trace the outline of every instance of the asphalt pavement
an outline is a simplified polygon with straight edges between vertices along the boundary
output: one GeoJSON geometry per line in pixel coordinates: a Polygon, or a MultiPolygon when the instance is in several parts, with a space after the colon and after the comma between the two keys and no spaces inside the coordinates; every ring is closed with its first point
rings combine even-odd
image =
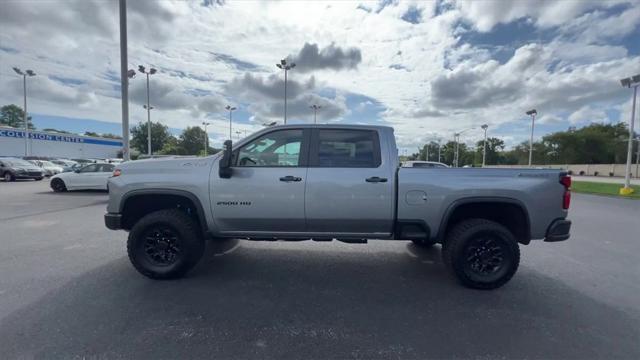
{"type": "Polygon", "coordinates": [[[0,183],[0,358],[275,358],[363,358],[507,358],[640,359],[640,201],[574,194],[570,217],[574,223],[571,240],[559,243],[534,242],[522,248],[522,265],[512,281],[499,290],[489,291],[471,290],[458,285],[441,264],[439,247],[425,251],[403,241],[371,241],[367,244],[232,241],[220,246],[210,246],[203,261],[184,279],[172,281],[152,281],[138,274],[128,262],[125,249],[126,233],[107,230],[102,223],[108,194],[100,192],[52,193],[46,181],[0,183]]]}

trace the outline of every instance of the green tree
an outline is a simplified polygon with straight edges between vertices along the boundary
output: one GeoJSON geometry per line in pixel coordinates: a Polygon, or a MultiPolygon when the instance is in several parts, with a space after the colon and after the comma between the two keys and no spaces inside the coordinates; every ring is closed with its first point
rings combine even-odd
{"type": "Polygon", "coordinates": [[[196,126],[194,127],[188,127],[184,130],[180,136],[179,141],[179,145],[184,155],[196,155],[204,150],[204,143],[206,136],[206,134],[202,128],[196,126]]]}
{"type": "Polygon", "coordinates": [[[47,132],[54,132],[66,134],[70,134],[72,133],[64,130],[60,130],[53,128],[44,128],[46,129],[42,129],[42,131],[47,132]]]}
{"type": "Polygon", "coordinates": [[[104,138],[115,139],[122,139],[122,136],[110,133],[105,133],[100,136],[104,138]]]}
{"type": "Polygon", "coordinates": [[[99,137],[101,136],[98,133],[89,131],[85,131],[84,134],[84,136],[99,137]]]}
{"type": "MultiPolygon", "coordinates": [[[[24,128],[24,112],[22,108],[14,104],[11,104],[0,107],[0,124],[16,128],[24,128]]],[[[35,127],[32,123],[32,119],[29,115],[27,119],[29,129],[35,129],[35,127]]]]}
{"type": "MultiPolygon", "coordinates": [[[[489,165],[489,164],[493,165],[500,164],[501,152],[505,149],[504,141],[498,138],[494,137],[487,137],[486,158],[486,164],[489,165]]],[[[483,155],[484,147],[484,140],[481,140],[476,143],[476,154],[474,160],[475,164],[481,164],[483,155]]]]}
{"type": "MultiPolygon", "coordinates": [[[[148,127],[147,122],[143,122],[131,128],[131,139],[130,146],[144,154],[148,153],[148,133],[147,131],[148,127]]],[[[154,154],[160,151],[171,136],[166,125],[164,125],[159,122],[151,122],[151,138],[152,142],[151,149],[154,154]]]]}

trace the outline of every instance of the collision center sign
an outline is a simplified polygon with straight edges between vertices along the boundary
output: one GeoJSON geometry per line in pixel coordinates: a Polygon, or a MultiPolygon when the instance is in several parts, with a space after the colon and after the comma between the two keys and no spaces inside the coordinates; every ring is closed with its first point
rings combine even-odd
{"type": "MultiPolygon", "coordinates": [[[[88,138],[70,135],[68,134],[55,134],[36,132],[29,132],[28,135],[29,139],[35,140],[52,141],[72,143],[81,143],[103,145],[123,147],[123,143],[118,140],[107,140],[88,138]]],[[[6,129],[0,128],[0,137],[21,138],[25,138],[25,132],[22,130],[6,129]]]]}

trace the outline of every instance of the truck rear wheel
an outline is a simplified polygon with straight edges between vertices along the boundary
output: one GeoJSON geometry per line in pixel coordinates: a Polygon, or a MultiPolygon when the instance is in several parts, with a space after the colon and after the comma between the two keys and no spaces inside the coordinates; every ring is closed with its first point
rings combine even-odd
{"type": "Polygon", "coordinates": [[[494,289],[500,287],[510,280],[517,270],[520,259],[519,247],[516,238],[507,228],[495,222],[483,219],[470,219],[457,224],[449,233],[443,246],[443,261],[464,286],[479,289],[494,289]]]}
{"type": "Polygon", "coordinates": [[[194,267],[203,255],[205,246],[201,233],[196,222],[179,209],[165,209],[148,214],[139,220],[130,231],[127,244],[128,256],[133,265],[141,274],[154,279],[172,279],[181,277],[194,267]]]}

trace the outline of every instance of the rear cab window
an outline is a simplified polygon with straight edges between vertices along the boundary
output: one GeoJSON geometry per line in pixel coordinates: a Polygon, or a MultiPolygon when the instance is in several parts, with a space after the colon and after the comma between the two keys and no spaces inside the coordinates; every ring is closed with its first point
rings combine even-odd
{"type": "Polygon", "coordinates": [[[381,164],[381,158],[379,138],[377,132],[373,130],[351,129],[315,129],[312,135],[312,140],[310,158],[310,166],[314,167],[361,168],[378,168],[381,164]]]}

